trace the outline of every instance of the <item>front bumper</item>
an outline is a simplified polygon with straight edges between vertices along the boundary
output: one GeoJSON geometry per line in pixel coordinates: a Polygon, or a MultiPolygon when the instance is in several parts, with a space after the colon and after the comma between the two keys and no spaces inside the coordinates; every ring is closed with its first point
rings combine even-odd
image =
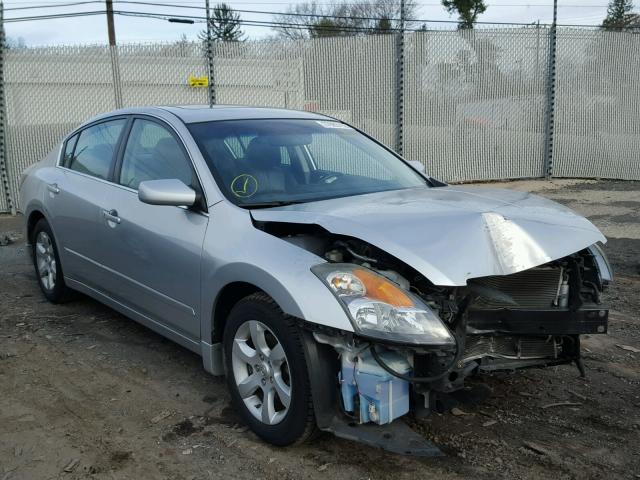
{"type": "Polygon", "coordinates": [[[608,323],[608,309],[598,305],[587,305],[574,310],[470,311],[463,327],[454,333],[458,342],[458,351],[374,343],[375,350],[388,353],[384,360],[399,367],[403,357],[409,369],[398,369],[412,377],[432,377],[442,373],[447,365],[453,365],[443,376],[432,382],[413,382],[387,375],[370,355],[371,341],[348,334],[331,335],[329,331],[320,332],[302,329],[308,365],[314,365],[309,371],[318,426],[321,430],[330,431],[341,437],[357,440],[392,451],[421,455],[434,455],[439,453],[433,445],[419,441],[401,428],[403,422],[393,421],[408,411],[417,417],[452,407],[451,394],[463,388],[465,379],[477,373],[541,367],[575,363],[583,374],[584,370],[580,356],[580,334],[606,334],[608,323]],[[394,425],[402,430],[402,434],[389,433],[394,425]],[[407,441],[416,448],[408,448],[407,441]],[[326,388],[333,383],[336,388],[326,388]]]}
{"type": "MultiPolygon", "coordinates": [[[[465,378],[477,373],[505,370],[509,371],[526,368],[539,367],[576,363],[581,373],[584,373],[580,353],[580,334],[605,334],[608,329],[608,308],[594,304],[586,304],[577,309],[481,309],[469,311],[464,331],[457,334],[458,345],[461,350],[457,363],[447,376],[429,385],[415,385],[415,389],[422,392],[427,391],[450,393],[464,387],[465,378]]],[[[414,375],[419,376],[426,376],[432,373],[437,366],[429,355],[414,353],[414,375]]]]}
{"type": "Polygon", "coordinates": [[[467,311],[465,318],[454,332],[458,349],[437,349],[412,345],[373,344],[376,350],[387,354],[385,358],[397,366],[391,371],[377,359],[372,357],[368,349],[370,341],[362,339],[353,342],[354,349],[345,348],[341,353],[341,371],[339,377],[342,405],[346,413],[361,423],[373,421],[380,424],[389,423],[409,410],[409,398],[424,397],[425,401],[411,402],[412,405],[429,404],[433,395],[449,394],[463,388],[468,377],[479,373],[576,363],[582,374],[584,372],[580,356],[580,334],[606,334],[608,325],[608,309],[600,305],[586,304],[577,309],[480,309],[467,311]]]}

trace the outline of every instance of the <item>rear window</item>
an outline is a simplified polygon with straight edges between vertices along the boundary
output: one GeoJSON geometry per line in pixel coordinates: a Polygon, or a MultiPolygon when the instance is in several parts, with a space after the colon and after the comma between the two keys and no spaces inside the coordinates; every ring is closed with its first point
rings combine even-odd
{"type": "Polygon", "coordinates": [[[102,179],[107,179],[120,135],[126,123],[126,119],[119,119],[111,121],[103,122],[89,127],[81,131],[77,136],[68,141],[65,150],[63,165],[72,170],[102,179]],[[71,143],[75,143],[71,150],[69,148],[71,143]]]}

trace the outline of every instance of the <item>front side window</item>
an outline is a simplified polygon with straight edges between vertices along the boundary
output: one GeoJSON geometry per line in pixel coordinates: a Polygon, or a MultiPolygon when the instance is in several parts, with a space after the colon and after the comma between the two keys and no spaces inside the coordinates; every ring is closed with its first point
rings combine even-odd
{"type": "Polygon", "coordinates": [[[306,202],[382,191],[421,187],[426,187],[429,182],[386,149],[349,126],[336,121],[318,120],[261,119],[255,120],[214,121],[187,125],[224,194],[237,205],[248,206],[306,202]]]}
{"type": "Polygon", "coordinates": [[[171,179],[178,179],[187,185],[192,186],[194,179],[190,161],[179,142],[167,128],[153,121],[141,119],[135,119],[124,152],[120,174],[119,183],[130,188],[137,189],[140,182],[148,180],[171,179]]]}
{"type": "Polygon", "coordinates": [[[111,163],[113,159],[120,135],[126,123],[126,119],[118,119],[101,123],[88,127],[80,132],[72,151],[68,151],[70,144],[74,143],[72,138],[67,142],[63,161],[63,165],[72,170],[102,179],[108,179],[111,163]]]}

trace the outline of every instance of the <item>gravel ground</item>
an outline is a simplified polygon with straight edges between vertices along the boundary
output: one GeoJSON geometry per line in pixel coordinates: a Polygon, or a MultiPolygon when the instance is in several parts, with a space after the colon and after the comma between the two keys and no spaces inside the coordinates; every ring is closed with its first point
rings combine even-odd
{"type": "Polygon", "coordinates": [[[84,297],[63,306],[49,305],[40,293],[21,236],[21,219],[0,216],[0,244],[11,243],[0,247],[0,480],[66,478],[127,479],[184,479],[235,478],[259,479],[342,478],[356,479],[455,478],[554,478],[640,478],[640,354],[627,348],[640,348],[640,182],[621,182],[560,180],[509,182],[505,187],[536,192],[565,204],[587,216],[610,238],[606,248],[617,273],[616,283],[606,294],[612,309],[609,334],[583,339],[587,379],[581,379],[573,366],[485,376],[478,380],[490,388],[490,396],[477,403],[462,404],[455,414],[436,415],[410,424],[447,452],[443,458],[421,459],[394,455],[326,435],[308,445],[282,449],[267,446],[244,427],[231,407],[224,382],[203,372],[200,358],[94,301],[84,297]],[[548,406],[568,401],[570,405],[548,406]]]}

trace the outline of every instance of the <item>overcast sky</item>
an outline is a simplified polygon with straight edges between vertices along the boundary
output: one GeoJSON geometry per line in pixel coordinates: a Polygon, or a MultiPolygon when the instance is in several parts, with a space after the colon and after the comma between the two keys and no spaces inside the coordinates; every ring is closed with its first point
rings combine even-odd
{"type": "MultiPolygon", "coordinates": [[[[88,17],[6,23],[6,33],[14,42],[21,37],[28,46],[66,44],[95,44],[107,42],[106,16],[102,14],[88,17]]],[[[201,23],[193,25],[173,24],[163,20],[115,16],[117,42],[126,43],[178,40],[183,34],[194,40],[205,25],[201,23]]],[[[552,16],[552,3],[548,0],[487,0],[488,9],[479,20],[489,22],[550,23],[552,16]]],[[[50,14],[71,13],[104,10],[104,2],[89,3],[77,6],[52,8],[55,4],[72,3],[80,0],[14,0],[5,2],[5,18],[50,14]],[[13,7],[48,6],[31,10],[9,10],[13,7]]],[[[562,24],[582,24],[599,25],[606,14],[607,0],[559,0],[558,22],[562,24]]],[[[204,15],[203,11],[192,9],[114,3],[115,10],[121,10],[172,15],[181,14],[204,15]]],[[[226,1],[236,10],[284,11],[290,3],[281,1],[251,0],[226,1]]],[[[455,16],[449,15],[437,0],[417,0],[419,18],[433,20],[456,20],[455,16]]],[[[250,38],[263,38],[273,35],[273,31],[266,27],[244,26],[244,30],[250,38]]],[[[169,3],[187,6],[204,6],[204,1],[155,0],[159,3],[169,3]]],[[[271,20],[271,15],[240,12],[242,18],[248,20],[271,20]]],[[[327,3],[331,0],[318,0],[318,3],[327,3]]],[[[214,5],[217,0],[211,0],[214,5]]]]}

